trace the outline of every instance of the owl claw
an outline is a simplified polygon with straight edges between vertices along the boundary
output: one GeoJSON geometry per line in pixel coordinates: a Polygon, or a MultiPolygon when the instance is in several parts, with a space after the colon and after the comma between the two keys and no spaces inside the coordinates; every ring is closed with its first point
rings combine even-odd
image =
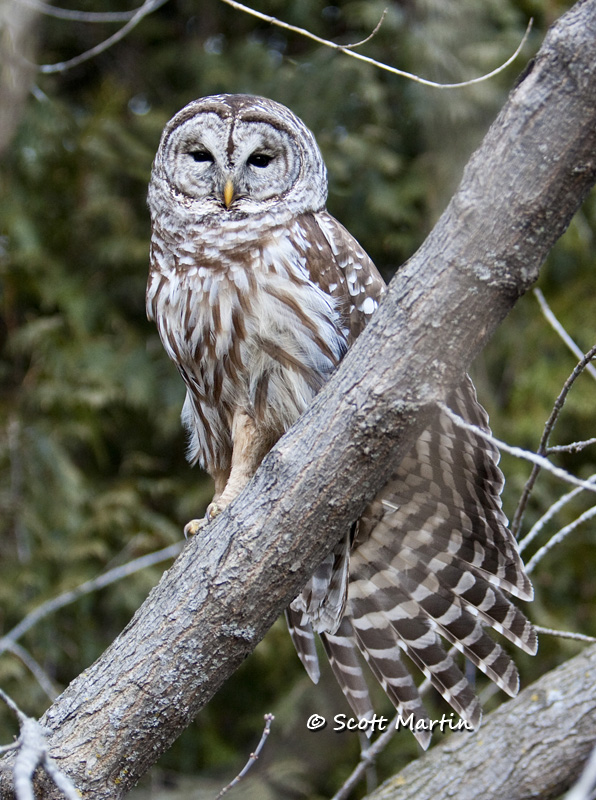
{"type": "Polygon", "coordinates": [[[205,517],[201,519],[193,519],[186,524],[184,528],[184,535],[186,539],[196,535],[222,512],[223,508],[219,506],[216,502],[212,502],[208,506],[205,517]]]}
{"type": "Polygon", "coordinates": [[[190,521],[185,525],[184,529],[184,533],[185,539],[194,536],[208,524],[209,521],[206,517],[201,519],[194,519],[190,521]]]}
{"type": "Polygon", "coordinates": [[[205,519],[210,522],[222,512],[223,508],[215,502],[211,502],[207,508],[205,519]]]}

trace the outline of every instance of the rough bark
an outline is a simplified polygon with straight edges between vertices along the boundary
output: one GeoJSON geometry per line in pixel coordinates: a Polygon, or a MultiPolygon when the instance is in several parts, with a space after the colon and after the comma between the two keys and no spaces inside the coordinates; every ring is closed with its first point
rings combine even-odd
{"type": "MultiPolygon", "coordinates": [[[[596,177],[596,0],[582,0],[551,29],[538,56],[513,93],[465,171],[460,188],[423,247],[398,274],[378,314],[313,405],[270,454],[247,489],[208,529],[189,544],[112,646],[57,699],[41,721],[50,729],[51,754],[85,795],[96,799],[121,797],[159,757],[251,651],[337,539],[381,486],[388,464],[402,457],[425,424],[433,401],[444,399],[517,299],[536,278],[548,250],[565,229],[596,177]]],[[[12,797],[11,780],[6,762],[0,776],[0,798],[12,797]]],[[[58,795],[39,777],[46,799],[58,795]]]]}
{"type": "Polygon", "coordinates": [[[596,741],[596,646],[592,647],[546,675],[487,717],[477,734],[454,734],[448,740],[408,766],[368,796],[366,800],[445,800],[456,796],[458,800],[476,800],[479,796],[486,800],[528,800],[538,797],[542,800],[558,798],[577,778],[596,741]]]}

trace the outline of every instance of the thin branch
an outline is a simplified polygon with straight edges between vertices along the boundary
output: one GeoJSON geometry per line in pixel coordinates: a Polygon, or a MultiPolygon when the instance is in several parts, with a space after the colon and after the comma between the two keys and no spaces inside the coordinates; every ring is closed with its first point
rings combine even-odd
{"type": "MultiPolygon", "coordinates": [[[[536,537],[542,530],[546,524],[557,513],[570,501],[583,491],[583,487],[578,487],[563,496],[553,504],[549,508],[534,525],[523,539],[519,543],[518,548],[521,553],[536,537]]],[[[590,482],[596,484],[596,473],[587,479],[590,482]]]]}
{"type": "MultiPolygon", "coordinates": [[[[545,425],[537,452],[538,456],[542,457],[547,453],[550,436],[565,403],[569,392],[576,380],[590,364],[596,355],[596,344],[585,354],[580,354],[580,360],[566,381],[554,404],[550,415],[545,425]]],[[[516,538],[518,537],[527,504],[542,465],[535,461],[535,465],[530,474],[523,491],[511,525],[512,532],[516,538]]]]}
{"type": "Polygon", "coordinates": [[[596,637],[574,632],[557,630],[535,625],[534,628],[537,633],[543,635],[552,635],[560,638],[574,640],[589,643],[596,643],[596,637]]]}
{"type": "Polygon", "coordinates": [[[547,470],[564,481],[592,492],[596,492],[596,484],[579,479],[561,468],[555,466],[544,457],[530,451],[527,451],[521,448],[509,445],[483,430],[477,426],[467,423],[442,402],[438,402],[437,406],[447,414],[458,427],[465,429],[486,440],[492,443],[501,450],[509,453],[514,456],[531,462],[547,470]]]}
{"type": "MultiPolygon", "coordinates": [[[[541,290],[536,287],[533,292],[539,303],[541,309],[544,316],[569,349],[577,358],[582,359],[584,355],[582,351],[555,316],[547,302],[541,290]]],[[[592,377],[596,379],[596,369],[593,365],[588,364],[585,369],[592,377]]]]}
{"type": "Polygon", "coordinates": [[[577,453],[589,446],[596,443],[596,437],[590,439],[563,445],[550,446],[547,448],[546,455],[548,455],[565,452],[570,453],[577,453]]]}
{"type": "Polygon", "coordinates": [[[548,540],[548,542],[536,552],[532,558],[526,563],[526,571],[529,575],[539,562],[553,547],[561,542],[566,536],[577,528],[580,524],[596,516],[596,506],[593,506],[582,514],[572,522],[562,528],[548,540]]]}
{"type": "Polygon", "coordinates": [[[45,671],[35,659],[31,655],[27,650],[17,643],[12,643],[6,649],[22,661],[25,666],[29,669],[50,701],[54,701],[59,692],[45,671]]]}
{"type": "Polygon", "coordinates": [[[76,66],[94,57],[103,52],[116,43],[124,38],[143,18],[154,11],[168,0],[145,0],[142,6],[138,8],[128,22],[114,34],[96,46],[81,54],[66,61],[38,66],[38,71],[44,74],[63,72],[76,66]]]}
{"type": "Polygon", "coordinates": [[[389,743],[395,734],[398,727],[397,723],[400,715],[396,715],[387,728],[379,736],[366,750],[362,752],[360,760],[350,775],[334,795],[331,800],[346,800],[352,791],[365,776],[366,771],[376,760],[376,759],[389,743]]]}
{"type": "Polygon", "coordinates": [[[159,551],[146,555],[108,571],[94,579],[85,582],[77,587],[43,603],[31,612],[16,626],[0,640],[0,655],[8,649],[26,632],[43,618],[78,599],[84,595],[104,587],[148,567],[176,557],[180,552],[183,546],[183,542],[178,542],[159,551]]]}
{"type": "Polygon", "coordinates": [[[249,759],[239,774],[227,785],[220,791],[215,800],[219,800],[225,794],[242,780],[259,757],[261,751],[269,735],[272,723],[275,718],[273,714],[269,713],[264,715],[265,722],[265,726],[262,733],[261,738],[254,752],[250,754],[249,759]]]}
{"type": "Polygon", "coordinates": [[[34,800],[34,793],[32,783],[33,776],[38,767],[42,768],[68,800],[80,800],[81,795],[71,781],[59,768],[49,754],[46,738],[48,731],[34,719],[25,715],[5,692],[0,689],[0,697],[14,713],[19,721],[20,734],[16,742],[1,749],[5,750],[18,750],[13,769],[14,781],[14,790],[17,800],[34,800]]]}
{"type": "Polygon", "coordinates": [[[50,5],[42,0],[17,0],[22,4],[36,9],[45,15],[60,19],[89,23],[126,21],[132,18],[139,9],[133,9],[129,11],[117,12],[87,12],[61,8],[50,5]]]}
{"type": "Polygon", "coordinates": [[[344,49],[353,49],[361,46],[372,40],[381,28],[389,8],[385,8],[383,12],[379,21],[371,33],[367,37],[360,41],[356,43],[348,44],[343,46],[344,49]]]}
{"type": "Polygon", "coordinates": [[[526,42],[532,27],[533,19],[530,19],[524,35],[516,51],[501,65],[494,70],[482,76],[466,81],[455,83],[443,84],[428,80],[416,75],[399,69],[358,53],[349,48],[357,47],[372,37],[368,36],[363,42],[353,45],[340,45],[329,40],[322,38],[303,28],[289,24],[273,16],[257,11],[234,0],[221,0],[226,4],[234,8],[280,28],[298,34],[327,47],[345,54],[383,70],[423,85],[441,89],[451,89],[464,87],[485,81],[495,76],[507,68],[518,56],[526,42]]]}
{"type": "Polygon", "coordinates": [[[20,721],[26,717],[21,711],[15,702],[0,688],[0,697],[4,702],[17,717],[20,721]]]}

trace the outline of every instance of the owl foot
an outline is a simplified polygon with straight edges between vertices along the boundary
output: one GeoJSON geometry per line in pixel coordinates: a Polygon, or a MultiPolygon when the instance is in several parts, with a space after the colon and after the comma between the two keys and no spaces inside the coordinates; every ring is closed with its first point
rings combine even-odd
{"type": "Polygon", "coordinates": [[[209,521],[206,517],[201,519],[194,519],[190,521],[185,525],[184,529],[184,533],[185,539],[197,535],[208,523],[209,521]]]}
{"type": "Polygon", "coordinates": [[[184,530],[184,535],[187,539],[192,536],[196,535],[212,521],[222,512],[223,508],[215,502],[211,502],[208,506],[205,517],[201,519],[194,519],[185,525],[184,530]]]}
{"type": "Polygon", "coordinates": [[[217,502],[211,502],[207,508],[205,518],[209,523],[223,511],[224,506],[220,506],[217,502]]]}

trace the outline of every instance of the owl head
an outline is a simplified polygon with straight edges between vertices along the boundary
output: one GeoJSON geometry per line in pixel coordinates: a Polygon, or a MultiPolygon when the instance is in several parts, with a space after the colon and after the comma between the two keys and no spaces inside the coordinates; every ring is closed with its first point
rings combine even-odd
{"type": "Polygon", "coordinates": [[[274,211],[277,218],[323,209],[327,193],[326,170],[313,134],[289,109],[269,99],[247,95],[217,95],[199,99],[187,105],[173,117],[164,129],[154,163],[149,193],[149,205],[153,216],[164,211],[164,205],[172,213],[172,204],[196,221],[204,219],[220,224],[228,220],[246,220],[251,216],[261,217],[266,212],[274,211]]]}

